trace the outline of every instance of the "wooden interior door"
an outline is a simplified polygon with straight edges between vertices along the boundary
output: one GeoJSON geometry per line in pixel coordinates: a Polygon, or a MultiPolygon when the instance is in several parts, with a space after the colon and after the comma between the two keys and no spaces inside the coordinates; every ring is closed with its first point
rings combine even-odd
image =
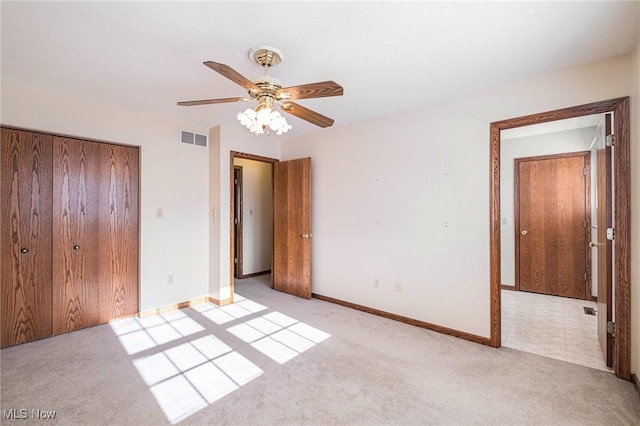
{"type": "Polygon", "coordinates": [[[99,291],[100,307],[99,322],[104,323],[114,319],[138,314],[138,230],[139,152],[137,148],[104,144],[100,144],[100,172],[99,231],[100,245],[99,266],[100,280],[99,291]]]}
{"type": "Polygon", "coordinates": [[[51,232],[52,136],[11,129],[2,128],[0,154],[0,199],[2,204],[0,210],[0,248],[2,252],[0,265],[1,305],[1,331],[0,346],[4,347],[51,336],[51,297],[52,237],[51,232]]]}
{"type": "MultiPolygon", "coordinates": [[[[614,335],[607,330],[607,324],[612,322],[613,303],[612,290],[612,264],[613,242],[607,238],[607,228],[613,228],[613,203],[612,196],[613,192],[612,179],[612,148],[604,143],[596,149],[597,161],[597,229],[598,241],[592,244],[597,248],[598,282],[597,300],[598,312],[598,334],[599,340],[607,366],[613,367],[614,335]]],[[[611,114],[605,114],[605,135],[611,135],[611,114]]]]}
{"type": "Polygon", "coordinates": [[[243,206],[243,184],[242,180],[243,176],[241,166],[234,166],[234,210],[233,208],[234,216],[234,277],[239,279],[243,278],[243,206]]]}
{"type": "Polygon", "coordinates": [[[590,152],[575,153],[517,159],[515,163],[516,261],[516,273],[518,290],[582,299],[592,299],[587,288],[587,247],[590,211],[588,205],[589,195],[589,170],[590,152]]]}
{"type": "Polygon", "coordinates": [[[99,143],[59,137],[55,136],[54,140],[53,161],[53,334],[63,333],[99,324],[99,294],[98,290],[99,268],[98,212],[99,188],[99,143]]]}
{"type": "Polygon", "coordinates": [[[274,289],[304,298],[311,299],[311,158],[300,159],[280,162],[274,164],[274,242],[273,273],[272,277],[274,289]]]}

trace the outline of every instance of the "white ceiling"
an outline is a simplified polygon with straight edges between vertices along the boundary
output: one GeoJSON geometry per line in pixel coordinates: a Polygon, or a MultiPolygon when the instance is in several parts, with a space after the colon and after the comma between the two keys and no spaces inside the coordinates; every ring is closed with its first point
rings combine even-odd
{"type": "MultiPolygon", "coordinates": [[[[271,2],[1,2],[1,69],[3,82],[14,81],[199,123],[207,127],[236,122],[235,114],[248,104],[235,104],[177,107],[177,101],[246,95],[245,90],[201,64],[208,59],[226,64],[249,78],[261,75],[261,68],[249,60],[247,51],[256,44],[274,45],[284,53],[284,61],[270,73],[288,86],[332,79],[344,87],[344,97],[301,100],[302,104],[334,119],[337,126],[428,105],[475,91],[554,70],[631,52],[640,37],[640,1],[567,2],[271,2]]],[[[294,126],[289,136],[322,130],[295,117],[286,116],[294,126]]]]}

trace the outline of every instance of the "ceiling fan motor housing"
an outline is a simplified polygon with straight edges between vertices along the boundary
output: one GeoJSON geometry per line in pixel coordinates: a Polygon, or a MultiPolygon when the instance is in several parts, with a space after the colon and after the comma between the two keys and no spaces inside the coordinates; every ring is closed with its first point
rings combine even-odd
{"type": "Polygon", "coordinates": [[[249,95],[254,99],[264,96],[269,96],[275,99],[277,91],[281,89],[283,85],[281,81],[272,77],[264,75],[266,76],[257,77],[251,80],[254,84],[260,88],[260,91],[253,89],[248,90],[249,95]]]}

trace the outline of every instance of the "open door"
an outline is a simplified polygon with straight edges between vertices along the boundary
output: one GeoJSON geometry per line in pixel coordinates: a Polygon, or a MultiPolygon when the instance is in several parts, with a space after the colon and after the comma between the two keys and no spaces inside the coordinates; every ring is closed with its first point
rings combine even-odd
{"type": "Polygon", "coordinates": [[[612,119],[611,114],[605,114],[605,140],[596,148],[597,162],[597,229],[598,241],[589,243],[591,247],[597,249],[598,289],[597,301],[598,309],[598,335],[604,358],[608,367],[613,367],[614,334],[612,314],[613,310],[612,279],[612,260],[613,246],[612,241],[607,234],[607,229],[613,229],[612,145],[608,142],[612,140],[612,119]]]}
{"type": "Polygon", "coordinates": [[[234,277],[238,279],[242,278],[243,274],[243,226],[242,222],[243,202],[243,184],[242,180],[243,176],[242,166],[234,166],[234,210],[233,208],[234,217],[233,221],[234,227],[234,254],[234,277]]]}
{"type": "Polygon", "coordinates": [[[307,299],[311,298],[311,158],[300,159],[280,162],[274,164],[274,238],[273,271],[272,277],[273,289],[307,299]]]}

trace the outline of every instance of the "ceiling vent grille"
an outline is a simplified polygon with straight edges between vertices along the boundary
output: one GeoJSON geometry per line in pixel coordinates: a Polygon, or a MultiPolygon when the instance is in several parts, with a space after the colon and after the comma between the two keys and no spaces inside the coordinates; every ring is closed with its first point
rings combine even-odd
{"type": "Polygon", "coordinates": [[[185,130],[180,130],[180,142],[187,144],[200,146],[207,147],[208,143],[208,139],[207,135],[197,133],[185,130]]]}

